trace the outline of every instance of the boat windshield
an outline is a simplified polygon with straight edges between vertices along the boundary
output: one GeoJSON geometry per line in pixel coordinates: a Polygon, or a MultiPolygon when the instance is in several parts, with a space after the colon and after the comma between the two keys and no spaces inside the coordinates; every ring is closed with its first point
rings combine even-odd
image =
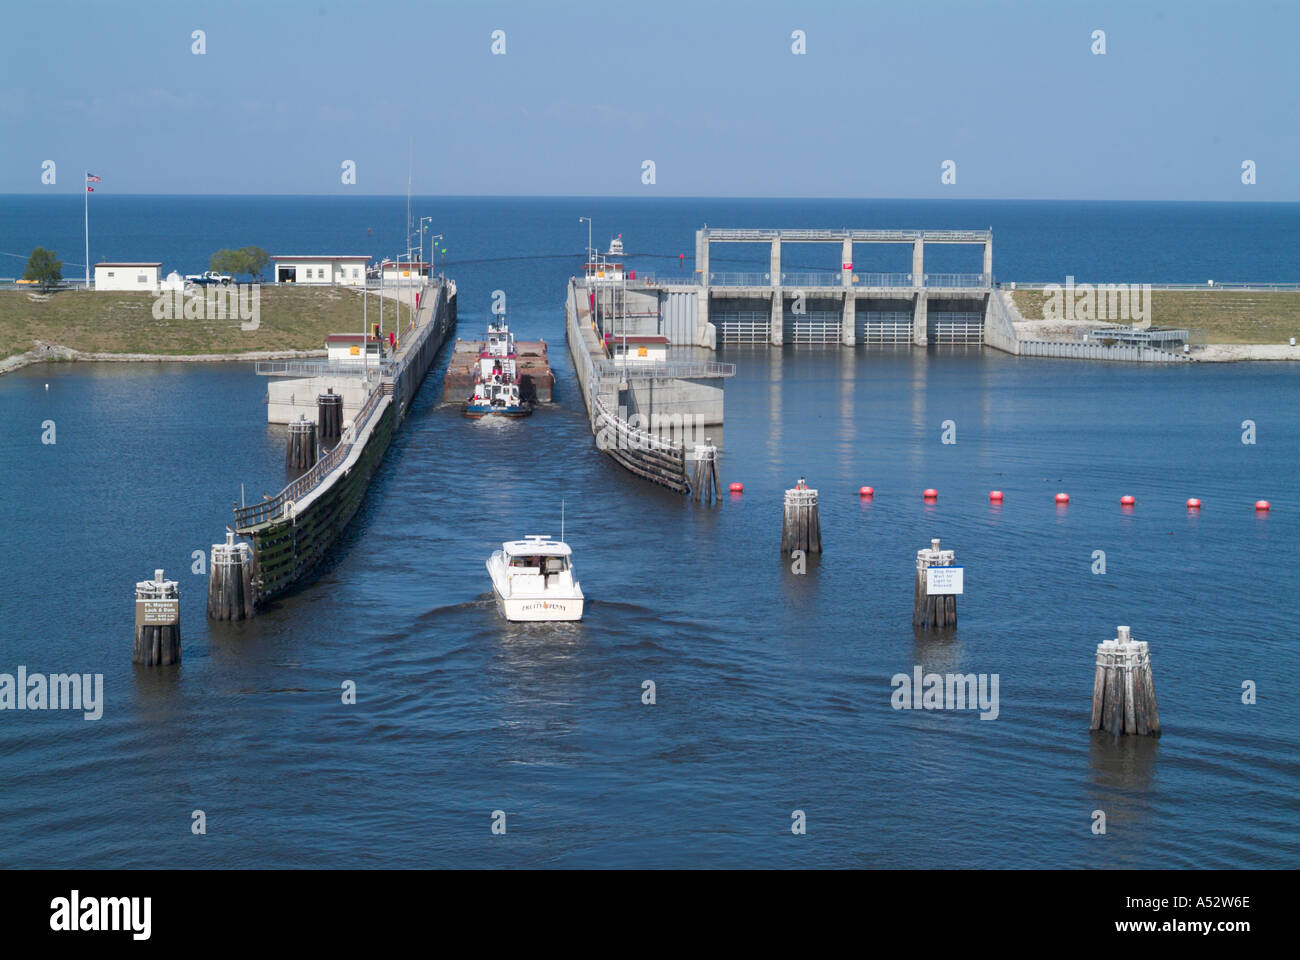
{"type": "Polygon", "coordinates": [[[518,555],[509,557],[509,566],[513,568],[528,568],[534,570],[539,570],[545,574],[561,573],[568,569],[568,558],[563,556],[518,555]]]}

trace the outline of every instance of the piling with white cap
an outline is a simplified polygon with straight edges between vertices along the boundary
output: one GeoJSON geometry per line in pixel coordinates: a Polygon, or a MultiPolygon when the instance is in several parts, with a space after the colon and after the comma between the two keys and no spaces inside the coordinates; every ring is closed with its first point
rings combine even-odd
{"type": "Polygon", "coordinates": [[[163,569],[155,569],[154,579],[138,582],[135,589],[136,609],[133,663],[149,666],[178,664],[181,659],[181,641],[179,619],[179,587],[177,581],[165,579],[163,569]]]}
{"type": "Polygon", "coordinates": [[[290,421],[286,450],[286,469],[295,473],[309,470],[316,463],[317,449],[316,439],[317,435],[315,422],[306,419],[305,414],[300,414],[299,420],[290,421]]]}
{"type": "Polygon", "coordinates": [[[319,444],[323,447],[331,447],[337,444],[341,436],[343,419],[343,398],[341,394],[336,394],[333,387],[329,387],[326,392],[317,396],[317,405],[318,415],[317,420],[319,444]]]}
{"type": "Polygon", "coordinates": [[[929,547],[917,551],[914,596],[913,626],[925,628],[941,628],[955,626],[957,622],[956,593],[934,593],[930,591],[927,570],[934,566],[950,567],[954,565],[955,551],[940,549],[940,539],[934,538],[929,547]]]}
{"type": "Polygon", "coordinates": [[[795,487],[785,491],[781,547],[782,554],[788,556],[797,550],[820,554],[822,550],[818,502],[818,491],[807,486],[805,478],[801,477],[795,487]]]}
{"type": "Polygon", "coordinates": [[[1118,626],[1116,639],[1099,643],[1097,647],[1090,729],[1111,733],[1116,738],[1122,735],[1159,736],[1161,732],[1148,642],[1132,640],[1130,626],[1118,626]]]}
{"type": "Polygon", "coordinates": [[[227,529],[225,544],[212,544],[210,560],[207,614],[210,619],[221,620],[239,620],[252,618],[254,614],[254,558],[251,546],[246,543],[236,543],[234,531],[227,529]]]}
{"type": "Polygon", "coordinates": [[[694,445],[694,472],[692,484],[694,498],[697,502],[708,501],[711,494],[713,502],[720,502],[720,483],[718,475],[717,460],[718,448],[712,444],[711,438],[706,438],[705,443],[694,445]]]}

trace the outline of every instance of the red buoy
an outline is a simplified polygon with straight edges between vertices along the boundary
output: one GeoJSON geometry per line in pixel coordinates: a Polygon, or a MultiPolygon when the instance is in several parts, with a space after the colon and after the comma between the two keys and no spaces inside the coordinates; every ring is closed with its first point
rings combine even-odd
{"type": "Polygon", "coordinates": [[[994,490],[989,493],[989,500],[992,502],[996,502],[1001,503],[1003,500],[1003,492],[999,490],[994,490]]]}
{"type": "Polygon", "coordinates": [[[859,492],[861,497],[872,497],[874,494],[874,488],[870,486],[862,486],[859,492]]]}
{"type": "Polygon", "coordinates": [[[1186,506],[1190,509],[1199,509],[1201,506],[1201,500],[1197,498],[1189,498],[1186,502],[1186,506]]]}
{"type": "Polygon", "coordinates": [[[937,499],[938,495],[938,491],[933,488],[928,488],[923,491],[923,497],[928,500],[933,499],[937,499]]]}
{"type": "Polygon", "coordinates": [[[1131,495],[1125,495],[1121,497],[1121,504],[1125,506],[1133,506],[1135,503],[1135,498],[1131,495]]]}
{"type": "Polygon", "coordinates": [[[1270,503],[1266,500],[1258,500],[1255,504],[1255,509],[1258,511],[1270,511],[1270,503]]]}
{"type": "Polygon", "coordinates": [[[743,484],[739,482],[731,482],[729,485],[730,492],[735,493],[739,493],[743,492],[743,484]]]}
{"type": "Polygon", "coordinates": [[[1060,492],[1055,495],[1055,502],[1059,504],[1068,504],[1070,499],[1068,494],[1064,492],[1060,492]]]}

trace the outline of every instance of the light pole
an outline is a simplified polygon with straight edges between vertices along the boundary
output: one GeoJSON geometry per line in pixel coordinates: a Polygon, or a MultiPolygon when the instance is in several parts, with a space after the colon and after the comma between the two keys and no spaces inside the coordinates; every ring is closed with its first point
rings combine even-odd
{"type": "Polygon", "coordinates": [[[593,257],[592,240],[592,220],[588,217],[579,217],[579,223],[586,222],[588,226],[588,244],[587,248],[588,262],[590,263],[593,257]]]}
{"type": "Polygon", "coordinates": [[[424,234],[426,229],[425,224],[428,223],[432,223],[433,217],[421,217],[419,221],[420,246],[419,251],[420,260],[423,261],[423,254],[424,234]]]}
{"type": "Polygon", "coordinates": [[[592,293],[592,320],[599,331],[599,326],[596,291],[594,286],[595,276],[592,266],[594,259],[594,254],[592,248],[592,221],[590,217],[579,217],[579,223],[587,222],[588,228],[587,262],[584,268],[588,286],[592,293]]]}
{"type": "Polygon", "coordinates": [[[436,246],[436,242],[444,238],[444,235],[439,234],[430,236],[430,254],[431,258],[430,262],[431,268],[431,279],[433,274],[436,263],[436,255],[437,251],[436,246]]]}

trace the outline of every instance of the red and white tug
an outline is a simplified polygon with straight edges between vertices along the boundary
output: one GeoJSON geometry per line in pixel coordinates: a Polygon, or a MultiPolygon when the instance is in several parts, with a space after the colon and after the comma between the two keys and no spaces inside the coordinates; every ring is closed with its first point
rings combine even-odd
{"type": "Polygon", "coordinates": [[[532,404],[523,399],[519,382],[515,341],[503,316],[489,323],[486,347],[479,355],[475,376],[474,392],[464,405],[464,415],[471,418],[481,418],[486,416],[523,417],[532,413],[532,404]]]}

